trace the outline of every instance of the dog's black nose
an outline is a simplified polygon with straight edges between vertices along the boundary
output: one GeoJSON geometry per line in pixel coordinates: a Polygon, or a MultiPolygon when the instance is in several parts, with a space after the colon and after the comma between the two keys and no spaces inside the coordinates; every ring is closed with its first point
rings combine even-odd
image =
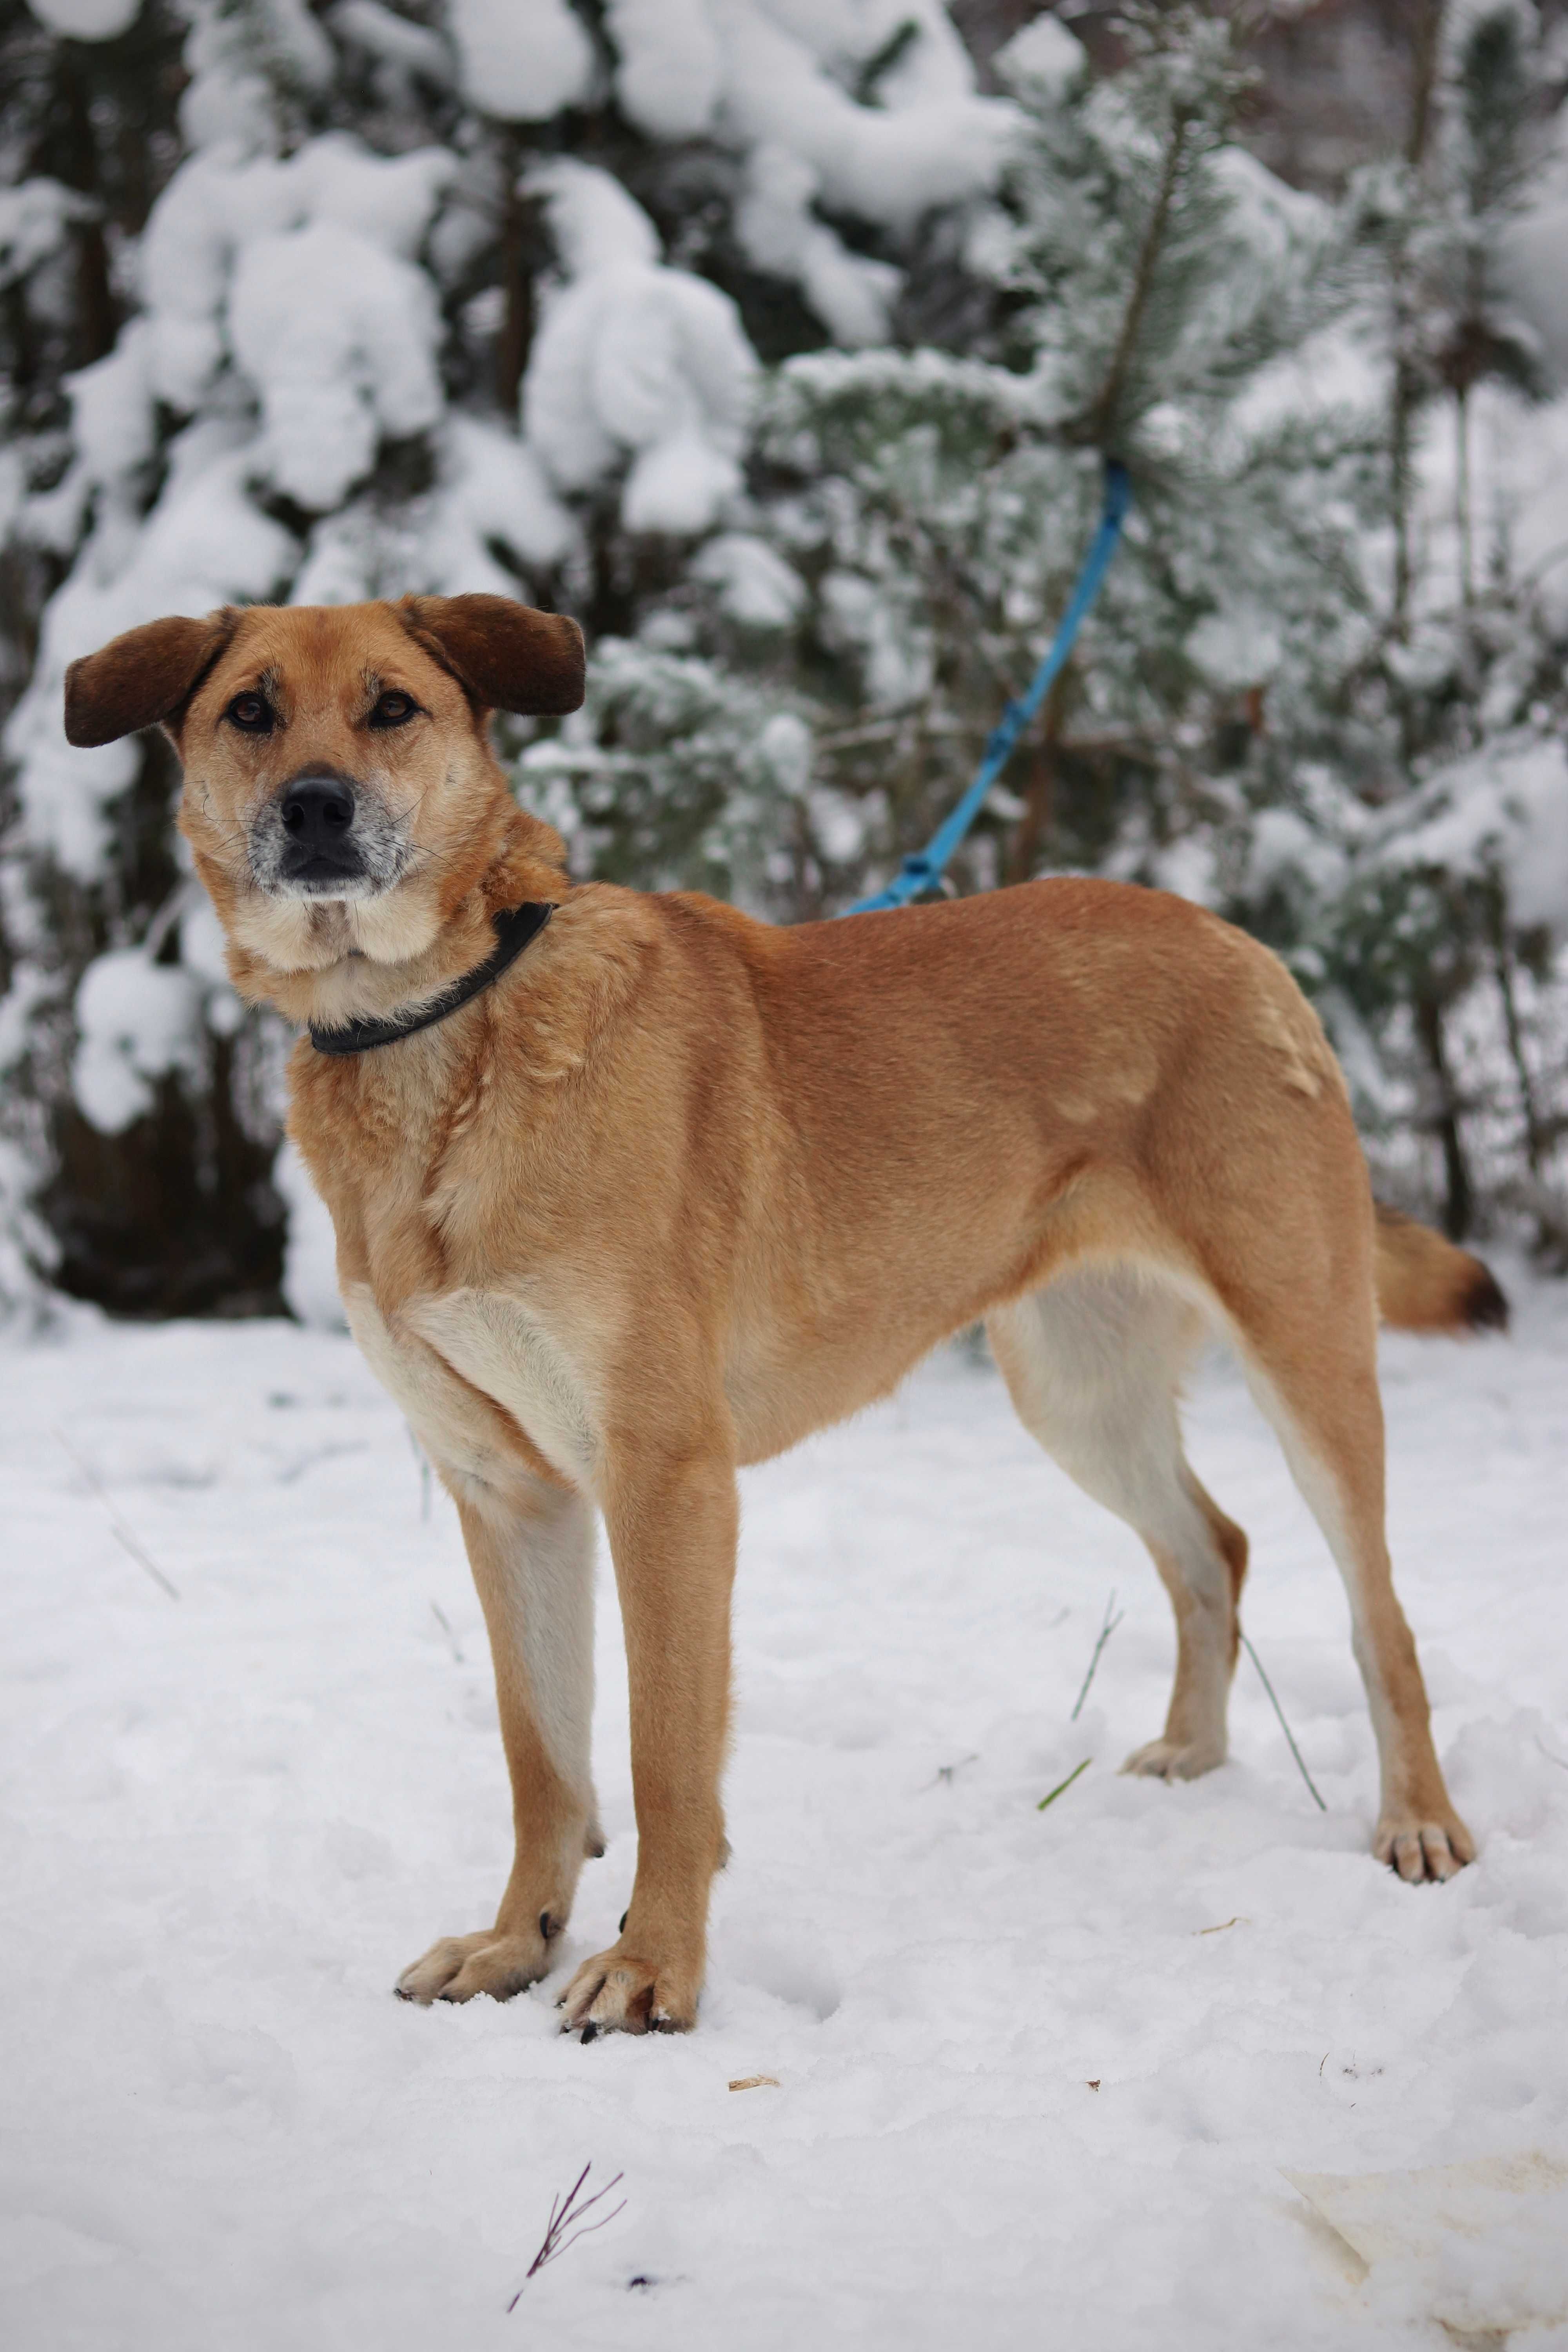
{"type": "Polygon", "coordinates": [[[300,850],[308,852],[339,848],[353,824],[354,813],[353,794],[344,783],[331,777],[306,777],[296,780],[288,789],[280,805],[283,828],[300,850]]]}

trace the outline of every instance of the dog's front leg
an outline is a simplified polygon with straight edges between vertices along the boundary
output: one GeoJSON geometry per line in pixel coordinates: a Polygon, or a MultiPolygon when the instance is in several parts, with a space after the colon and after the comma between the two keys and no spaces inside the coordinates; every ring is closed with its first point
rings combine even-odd
{"type": "Polygon", "coordinates": [[[633,1893],[617,1943],[580,1968],[565,1995],[566,2029],[582,2027],[584,2040],[600,2031],[686,2030],[693,2025],[703,1977],[710,1879],[725,1855],[720,1783],[727,1730],[730,1677],[730,1615],[739,1513],[732,1453],[709,1446],[650,1461],[638,1445],[611,1464],[603,1497],[626,1633],[638,1856],[633,1893]]]}
{"type": "Polygon", "coordinates": [[[490,1641],[502,1737],[510,1778],[516,1845],[512,1871],[493,1928],[442,1939],[402,1975],[397,1990],[415,2001],[464,2000],[479,1992],[504,1999],[549,1972],[554,1941],[568,1919],[584,1852],[602,1852],[591,1781],[589,1751],[593,1688],[593,1512],[586,1496],[530,1478],[505,1489],[454,1477],[451,1483],[490,1641]]]}

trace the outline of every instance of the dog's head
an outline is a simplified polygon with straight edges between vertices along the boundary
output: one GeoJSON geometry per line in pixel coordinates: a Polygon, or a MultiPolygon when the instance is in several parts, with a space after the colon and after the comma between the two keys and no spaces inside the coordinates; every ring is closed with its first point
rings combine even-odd
{"type": "MultiPolygon", "coordinates": [[[[488,740],[487,715],[495,709],[532,715],[569,712],[584,698],[584,646],[577,624],[499,597],[477,594],[331,607],[256,607],[147,623],[71,666],[66,678],[66,733],[74,745],[98,745],[161,723],[177,750],[186,776],[179,822],[241,961],[277,973],[321,972],[347,955],[398,965],[422,954],[498,858],[529,856],[559,868],[559,838],[516,810],[488,740]]],[[[260,973],[249,972],[253,993],[271,993],[260,973]]]]}

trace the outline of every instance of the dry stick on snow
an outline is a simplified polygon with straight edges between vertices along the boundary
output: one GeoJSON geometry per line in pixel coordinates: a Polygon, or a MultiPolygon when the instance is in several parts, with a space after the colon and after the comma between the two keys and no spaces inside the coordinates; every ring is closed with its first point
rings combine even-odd
{"type": "Polygon", "coordinates": [[[103,1485],[61,1430],[56,1428],[54,1434],[89,1487],[102,1503],[109,1517],[111,1530],[119,1543],[172,1600],[180,1601],[180,1591],[152,1559],[121,1519],[103,1485]]]}
{"type": "Polygon", "coordinates": [[[1271,1683],[1249,1638],[1242,1632],[1240,1639],[1259,1675],[1304,1780],[1320,1810],[1326,1812],[1328,1809],[1310,1774],[1271,1683]]]}
{"type": "Polygon", "coordinates": [[[1105,1619],[1095,1644],[1085,1677],[1068,1720],[1077,1721],[1096,1672],[1100,1655],[1110,1635],[1121,1622],[1122,1612],[1115,1612],[1116,1593],[1113,1587],[1107,1604],[1105,1619]]]}
{"type": "Polygon", "coordinates": [[[464,1655],[447,1618],[438,1604],[433,1599],[430,1604],[433,1613],[451,1649],[455,1660],[460,1666],[464,1662],[464,1655]]]}
{"type": "Polygon", "coordinates": [[[1071,1786],[1092,1761],[1092,1758],[1084,1759],[1068,1777],[1038,1801],[1037,1810],[1043,1811],[1071,1786]]]}
{"type": "MultiPolygon", "coordinates": [[[[545,2236],[525,2275],[524,2284],[584,2235],[603,2227],[625,2209],[625,2200],[595,2221],[588,2221],[584,2218],[613,2190],[625,2176],[619,2171],[602,2189],[578,2205],[577,2200],[592,2168],[587,2163],[565,2198],[553,2200],[545,2236]]],[[[509,2313],[515,2308],[521,2294],[521,2286],[506,2307],[509,2313]]]]}

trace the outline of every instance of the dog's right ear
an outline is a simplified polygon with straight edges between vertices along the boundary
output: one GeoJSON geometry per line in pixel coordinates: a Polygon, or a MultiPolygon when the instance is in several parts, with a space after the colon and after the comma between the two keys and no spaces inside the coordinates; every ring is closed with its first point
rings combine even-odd
{"type": "Polygon", "coordinates": [[[202,618],[176,615],[154,621],[122,634],[99,651],[70,663],[65,677],[65,733],[70,744],[80,747],[100,746],[155,724],[176,722],[199,684],[230,641],[239,614],[229,607],[202,618]]]}

